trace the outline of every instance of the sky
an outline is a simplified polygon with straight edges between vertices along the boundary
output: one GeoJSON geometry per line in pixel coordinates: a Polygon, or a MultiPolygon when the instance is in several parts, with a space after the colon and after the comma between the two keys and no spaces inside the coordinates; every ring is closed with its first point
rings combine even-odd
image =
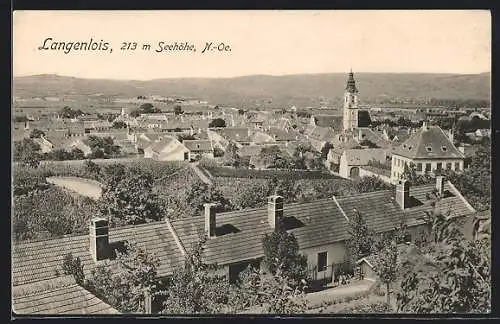
{"type": "Polygon", "coordinates": [[[491,16],[488,10],[471,10],[345,11],[335,10],[313,11],[277,11],[15,11],[13,21],[13,76],[44,74],[54,74],[86,78],[124,79],[145,80],[161,78],[206,77],[229,77],[260,74],[279,75],[310,73],[346,73],[351,67],[355,72],[404,73],[449,73],[472,74],[491,71],[491,16]],[[73,42],[106,41],[114,51],[71,51],[67,54],[59,50],[38,50],[46,38],[52,38],[52,42],[73,42]],[[196,51],[156,52],[161,41],[167,44],[187,42],[194,45],[196,51]],[[230,47],[231,51],[211,50],[201,53],[207,42],[230,47]],[[123,42],[137,43],[136,50],[119,50],[123,42]],[[151,50],[142,50],[142,44],[151,44],[151,50]]]}

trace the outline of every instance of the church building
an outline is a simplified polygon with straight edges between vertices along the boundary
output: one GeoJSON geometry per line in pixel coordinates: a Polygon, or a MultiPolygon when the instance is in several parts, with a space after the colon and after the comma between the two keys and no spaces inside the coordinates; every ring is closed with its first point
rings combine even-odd
{"type": "Polygon", "coordinates": [[[370,119],[368,110],[363,110],[359,108],[359,94],[354,77],[352,70],[348,73],[348,78],[344,94],[343,109],[343,128],[344,132],[352,131],[358,128],[363,127],[368,127],[371,122],[370,119]]]}

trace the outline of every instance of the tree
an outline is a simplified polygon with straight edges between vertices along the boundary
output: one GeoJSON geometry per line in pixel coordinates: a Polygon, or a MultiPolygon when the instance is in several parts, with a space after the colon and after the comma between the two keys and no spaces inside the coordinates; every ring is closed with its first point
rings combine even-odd
{"type": "Polygon", "coordinates": [[[268,196],[268,190],[267,183],[255,182],[251,182],[247,185],[243,186],[234,186],[234,194],[230,200],[232,206],[236,209],[256,208],[264,205],[268,196]]]}
{"type": "Polygon", "coordinates": [[[269,146],[262,148],[259,154],[259,159],[260,157],[261,162],[265,168],[277,168],[284,169],[289,167],[290,163],[287,157],[286,153],[282,152],[278,146],[274,145],[273,146],[269,146]]]}
{"type": "Polygon", "coordinates": [[[426,184],[428,184],[434,181],[431,177],[431,176],[424,174],[425,175],[417,174],[416,171],[416,167],[414,163],[410,163],[409,165],[405,163],[403,172],[400,177],[402,179],[408,181],[411,185],[416,186],[426,184]]]}
{"type": "Polygon", "coordinates": [[[84,280],[85,280],[84,270],[83,272],[84,267],[82,263],[81,264],[81,259],[78,257],[75,258],[71,253],[68,253],[64,258],[62,267],[63,269],[63,273],[67,275],[72,275],[74,278],[77,284],[81,285],[81,286],[85,284],[84,280]]]}
{"type": "Polygon", "coordinates": [[[361,193],[391,189],[393,187],[392,186],[388,184],[375,175],[371,176],[364,176],[356,180],[355,182],[357,189],[358,192],[361,193]]]}
{"type": "Polygon", "coordinates": [[[46,135],[45,134],[44,132],[40,130],[35,128],[35,129],[32,130],[29,136],[31,139],[35,138],[39,138],[46,135]]]}
{"type": "Polygon", "coordinates": [[[322,160],[326,160],[327,158],[327,156],[330,150],[333,149],[333,144],[329,143],[331,142],[326,142],[324,146],[322,147],[321,152],[321,158],[322,160]]]}
{"type": "Polygon", "coordinates": [[[220,212],[230,209],[230,203],[216,187],[202,182],[196,182],[189,189],[186,194],[186,198],[185,199],[189,207],[190,207],[194,210],[196,214],[201,214],[204,209],[204,203],[213,203],[217,204],[216,210],[220,212]]]}
{"type": "Polygon", "coordinates": [[[268,275],[263,277],[263,289],[264,301],[267,305],[267,312],[271,314],[299,314],[304,313],[307,308],[307,305],[303,289],[297,287],[295,283],[282,273],[283,268],[279,268],[275,275],[268,275]]]}
{"type": "Polygon", "coordinates": [[[101,169],[99,165],[98,165],[90,159],[87,159],[84,163],[85,172],[86,172],[91,175],[92,178],[97,179],[100,175],[101,169]]]}
{"type": "Polygon", "coordinates": [[[202,256],[206,238],[202,237],[188,254],[185,260],[184,267],[174,271],[173,275],[168,281],[165,289],[158,292],[157,296],[164,300],[161,314],[206,314],[221,313],[227,308],[228,302],[228,298],[229,284],[226,277],[217,273],[217,265],[213,264],[206,264],[203,260],[202,256]]]}
{"type": "Polygon", "coordinates": [[[92,156],[96,158],[102,158],[102,157],[106,158],[112,156],[118,155],[120,151],[120,146],[115,145],[112,137],[101,137],[92,135],[88,137],[88,144],[92,151],[92,156]]]}
{"type": "MultiPolygon", "coordinates": [[[[491,308],[491,288],[490,284],[491,272],[491,261],[488,249],[484,249],[484,244],[491,245],[491,240],[487,239],[480,241],[467,241],[457,228],[455,223],[438,211],[434,205],[433,210],[428,216],[431,223],[431,239],[422,247],[428,257],[419,264],[412,266],[411,271],[406,272],[403,278],[400,291],[397,296],[398,310],[407,313],[411,312],[426,313],[476,313],[489,312],[491,308]],[[423,267],[429,264],[433,267],[423,267]]],[[[439,197],[435,197],[435,202],[439,201],[439,197]]]]}
{"type": "Polygon", "coordinates": [[[241,159],[238,153],[238,148],[234,143],[230,142],[227,146],[224,155],[224,160],[223,164],[227,166],[239,167],[241,163],[241,159]]]}
{"type": "Polygon", "coordinates": [[[124,251],[115,250],[117,257],[112,261],[108,260],[94,268],[85,284],[86,288],[92,292],[97,296],[123,313],[142,313],[145,311],[144,306],[144,290],[149,289],[154,293],[156,293],[157,269],[160,264],[159,258],[134,244],[125,243],[124,251]]]}
{"type": "Polygon", "coordinates": [[[387,308],[391,309],[390,294],[391,296],[391,284],[397,279],[398,273],[398,248],[397,243],[395,239],[391,239],[387,240],[384,240],[383,247],[375,256],[375,271],[381,283],[383,283],[386,287],[387,308]]]}
{"type": "Polygon", "coordinates": [[[105,166],[102,179],[104,184],[100,201],[100,207],[101,213],[105,216],[110,217],[112,222],[116,222],[130,224],[138,224],[153,220],[158,220],[162,218],[162,206],[157,196],[153,191],[153,177],[149,172],[141,170],[137,167],[131,167],[127,168],[119,163],[105,166]]]}
{"type": "Polygon", "coordinates": [[[370,229],[369,229],[363,216],[357,210],[349,220],[349,229],[348,227],[349,238],[346,243],[350,258],[353,265],[357,261],[363,257],[368,256],[372,252],[372,248],[375,242],[375,233],[370,229]]]}
{"type": "Polygon", "coordinates": [[[431,271],[418,271],[414,270],[405,275],[397,299],[399,312],[410,313],[483,313],[491,311],[491,289],[490,285],[491,271],[491,264],[483,253],[477,242],[471,242],[463,239],[434,246],[430,252],[430,257],[435,268],[431,271]]]}
{"type": "Polygon", "coordinates": [[[174,108],[174,113],[175,115],[179,115],[183,113],[182,107],[180,105],[176,105],[174,108]]]}
{"type": "Polygon", "coordinates": [[[279,224],[277,229],[270,234],[266,234],[263,239],[264,258],[263,263],[272,275],[287,278],[283,280],[293,288],[300,286],[303,281],[307,279],[307,258],[303,255],[299,254],[299,245],[294,235],[283,229],[283,224],[279,224]]]}
{"type": "Polygon", "coordinates": [[[291,178],[278,178],[275,176],[268,180],[267,185],[268,191],[266,196],[275,195],[279,195],[283,197],[286,202],[293,202],[297,200],[302,194],[302,190],[300,186],[296,184],[295,180],[291,178]]]}
{"type": "Polygon", "coordinates": [[[226,123],[224,119],[218,118],[216,118],[211,121],[208,126],[210,128],[217,128],[226,127],[226,123]]]}
{"type": "Polygon", "coordinates": [[[39,166],[41,157],[40,152],[40,145],[33,141],[33,139],[27,139],[25,138],[21,141],[14,142],[14,148],[13,157],[15,161],[20,161],[22,164],[31,168],[36,168],[39,166]]]}

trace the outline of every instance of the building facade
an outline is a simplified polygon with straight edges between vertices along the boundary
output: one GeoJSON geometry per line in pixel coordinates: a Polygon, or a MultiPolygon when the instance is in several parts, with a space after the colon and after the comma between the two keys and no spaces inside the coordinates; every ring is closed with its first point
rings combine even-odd
{"type": "Polygon", "coordinates": [[[451,139],[439,126],[429,126],[424,122],[421,128],[392,152],[391,181],[396,182],[400,180],[406,166],[414,165],[417,174],[427,174],[431,175],[436,173],[436,171],[447,170],[452,170],[456,172],[461,172],[464,168],[464,162],[465,156],[460,150],[456,148],[451,139]]]}

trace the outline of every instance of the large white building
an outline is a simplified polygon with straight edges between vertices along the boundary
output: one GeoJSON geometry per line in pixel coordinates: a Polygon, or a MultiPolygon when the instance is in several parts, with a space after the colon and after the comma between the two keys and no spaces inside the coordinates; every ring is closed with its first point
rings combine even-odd
{"type": "Polygon", "coordinates": [[[428,126],[425,121],[422,127],[394,150],[392,156],[391,177],[391,181],[396,182],[400,179],[406,165],[414,164],[416,169],[416,174],[431,174],[438,170],[444,170],[463,171],[465,154],[456,148],[448,135],[438,126],[428,126]]]}

